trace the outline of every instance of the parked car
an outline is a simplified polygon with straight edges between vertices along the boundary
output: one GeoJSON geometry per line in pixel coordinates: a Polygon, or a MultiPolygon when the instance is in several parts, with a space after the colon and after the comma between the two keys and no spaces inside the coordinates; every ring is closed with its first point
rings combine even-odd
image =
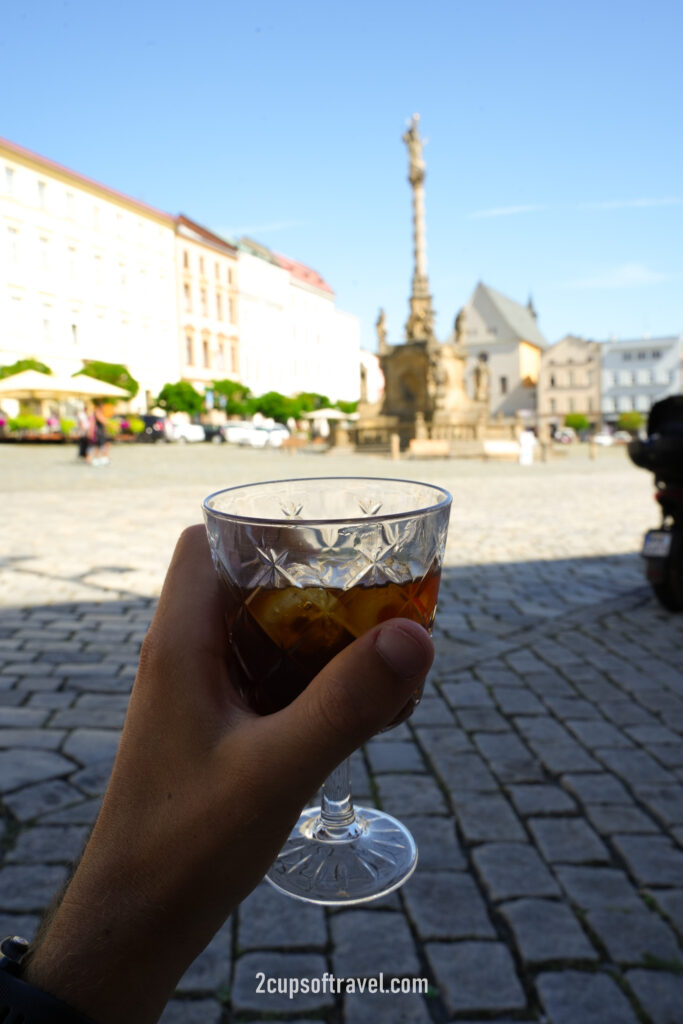
{"type": "Polygon", "coordinates": [[[143,414],[137,417],[142,420],[145,426],[144,431],[137,435],[137,440],[141,442],[163,442],[168,440],[168,428],[169,424],[166,417],[154,414],[143,414]]]}
{"type": "Polygon", "coordinates": [[[601,433],[594,434],[591,439],[593,443],[603,446],[612,446],[614,443],[614,438],[612,434],[605,432],[599,432],[601,433]]]}
{"type": "Polygon", "coordinates": [[[613,439],[613,443],[622,444],[626,444],[630,443],[633,439],[633,435],[628,431],[618,430],[612,435],[613,439]]]}
{"type": "Polygon", "coordinates": [[[557,443],[566,444],[570,444],[576,440],[576,434],[573,428],[562,427],[556,429],[553,435],[552,440],[557,443]]]}
{"type": "Polygon", "coordinates": [[[205,429],[202,424],[190,423],[183,421],[170,422],[168,430],[168,439],[175,442],[182,443],[189,443],[202,442],[206,439],[205,434],[205,429]]]}
{"type": "Polygon", "coordinates": [[[256,424],[250,421],[230,421],[222,426],[222,435],[224,440],[232,444],[237,444],[257,448],[280,447],[284,439],[289,437],[290,433],[287,427],[279,423],[265,424],[256,424]]]}

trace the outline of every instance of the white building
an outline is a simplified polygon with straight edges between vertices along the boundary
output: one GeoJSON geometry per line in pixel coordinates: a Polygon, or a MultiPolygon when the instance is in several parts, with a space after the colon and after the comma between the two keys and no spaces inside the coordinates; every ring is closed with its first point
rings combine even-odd
{"type": "Polygon", "coordinates": [[[665,397],[681,392],[681,361],[683,349],[683,335],[657,338],[645,338],[623,341],[610,340],[600,343],[601,363],[601,401],[603,417],[607,423],[615,423],[622,412],[637,411],[646,415],[654,402],[665,397]]]}
{"type": "Polygon", "coordinates": [[[360,326],[357,318],[335,309],[333,290],[314,270],[298,262],[272,252],[252,240],[243,239],[238,242],[239,331],[240,335],[240,379],[255,395],[273,390],[290,395],[303,391],[325,394],[332,400],[356,400],[360,395],[360,326]]]}
{"type": "Polygon", "coordinates": [[[125,364],[141,387],[134,404],[142,409],[167,381],[178,379],[178,330],[176,310],[175,225],[172,216],[128,197],[5,140],[0,140],[0,365],[31,357],[41,360],[57,373],[73,374],[88,360],[100,360],[125,364]]]}
{"type": "Polygon", "coordinates": [[[480,282],[465,308],[465,342],[467,354],[465,377],[470,396],[474,397],[475,387],[474,383],[475,369],[480,356],[486,358],[489,374],[490,415],[512,416],[519,413],[534,417],[536,408],[536,388],[540,367],[541,355],[547,344],[536,322],[536,314],[530,299],[527,306],[523,306],[480,282]]]}

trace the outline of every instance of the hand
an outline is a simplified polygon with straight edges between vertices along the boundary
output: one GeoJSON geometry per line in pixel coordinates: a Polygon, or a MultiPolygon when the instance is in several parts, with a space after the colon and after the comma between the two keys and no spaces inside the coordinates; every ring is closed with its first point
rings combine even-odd
{"type": "Polygon", "coordinates": [[[186,529],[179,540],[149,632],[146,636],[115,764],[98,820],[79,866],[57,910],[38,941],[24,977],[102,1024],[147,1024],[156,1021],[179,978],[230,913],[264,876],[308,800],[343,759],[397,716],[428,671],[434,653],[427,631],[410,620],[395,619],[371,630],[338,654],[291,705],[276,714],[261,718],[250,711],[232,687],[226,667],[227,640],[219,581],[213,567],[203,526],[186,529]]]}

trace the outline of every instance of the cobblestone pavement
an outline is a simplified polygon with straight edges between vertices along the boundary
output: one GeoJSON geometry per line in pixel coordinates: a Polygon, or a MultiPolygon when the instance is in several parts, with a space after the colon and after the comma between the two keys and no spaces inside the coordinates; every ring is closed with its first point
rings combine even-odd
{"type": "Polygon", "coordinates": [[[1,799],[0,933],[31,933],[93,822],[116,748],[137,658],[175,538],[185,524],[197,520],[200,499],[213,489],[249,479],[342,473],[423,478],[448,485],[455,499],[436,633],[439,653],[424,699],[411,721],[369,743],[353,760],[354,794],[397,815],[412,827],[420,849],[419,869],[401,891],[366,907],[332,912],[287,900],[263,884],[252,894],[188,971],[162,1018],[164,1024],[212,1024],[261,1018],[356,1024],[427,1024],[450,1020],[543,1021],[562,1024],[679,1024],[683,1021],[683,617],[660,611],[644,582],[637,550],[643,530],[657,522],[650,476],[630,466],[623,451],[605,451],[592,463],[583,449],[535,467],[475,462],[408,462],[347,455],[307,456],[205,447],[116,449],[107,469],[77,466],[70,450],[0,449],[3,528],[0,544],[0,781],[1,799]],[[256,975],[319,979],[328,971],[338,978],[427,978],[428,994],[258,994],[256,975]]]}

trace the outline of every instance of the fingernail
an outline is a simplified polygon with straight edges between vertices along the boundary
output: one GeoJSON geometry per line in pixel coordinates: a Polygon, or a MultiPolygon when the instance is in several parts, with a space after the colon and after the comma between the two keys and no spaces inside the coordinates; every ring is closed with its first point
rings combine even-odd
{"type": "Polygon", "coordinates": [[[379,631],[376,637],[375,646],[377,651],[383,659],[396,674],[409,678],[416,676],[427,671],[431,662],[430,642],[425,644],[429,634],[415,623],[414,634],[409,628],[396,625],[388,625],[379,631]]]}

